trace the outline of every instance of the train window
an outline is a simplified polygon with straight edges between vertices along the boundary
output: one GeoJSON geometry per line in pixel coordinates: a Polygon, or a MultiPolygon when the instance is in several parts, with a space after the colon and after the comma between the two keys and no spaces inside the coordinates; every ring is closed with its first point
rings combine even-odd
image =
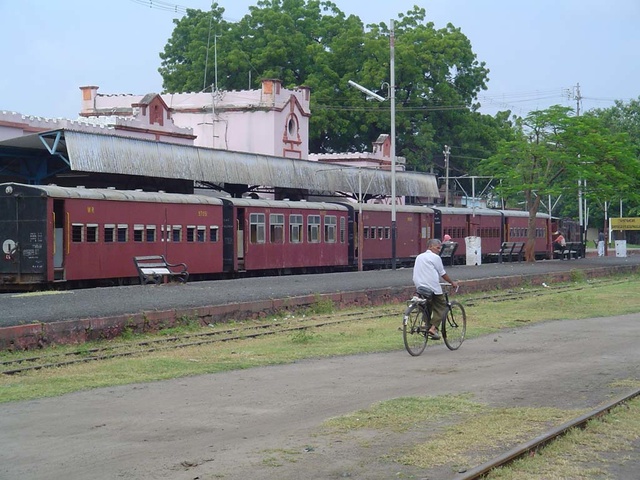
{"type": "Polygon", "coordinates": [[[378,238],[381,239],[385,238],[384,235],[384,227],[378,227],[378,238]]]}
{"type": "Polygon", "coordinates": [[[111,224],[105,224],[104,227],[104,242],[107,243],[111,243],[115,241],[115,225],[111,224]]]}
{"type": "Polygon", "coordinates": [[[205,242],[205,237],[206,227],[204,226],[197,226],[197,230],[196,241],[201,243],[205,242]]]}
{"type": "Polygon", "coordinates": [[[303,240],[303,234],[302,236],[303,228],[303,215],[293,214],[289,216],[290,238],[290,243],[301,243],[303,240]]]}
{"type": "Polygon", "coordinates": [[[390,227],[385,227],[384,232],[384,238],[386,239],[390,239],[390,227]]]}
{"type": "Polygon", "coordinates": [[[144,225],[136,224],[134,226],[134,236],[133,238],[134,242],[143,242],[144,240],[144,225]]]}
{"type": "Polygon", "coordinates": [[[371,239],[375,239],[376,238],[376,234],[377,230],[376,227],[370,227],[370,237],[371,239]]]}
{"type": "Polygon", "coordinates": [[[265,214],[259,213],[251,213],[250,216],[250,243],[259,244],[265,243],[265,214]]]}
{"type": "Polygon", "coordinates": [[[156,240],[156,226],[154,225],[147,225],[146,228],[146,241],[149,242],[155,242],[156,240]]]}
{"type": "Polygon", "coordinates": [[[128,225],[124,224],[119,224],[117,227],[117,242],[127,242],[128,240],[128,225]]]}
{"type": "Polygon", "coordinates": [[[216,226],[210,226],[209,231],[209,241],[212,242],[218,242],[218,227],[216,226]]]}
{"type": "Polygon", "coordinates": [[[308,215],[307,236],[309,243],[320,243],[320,231],[321,217],[318,215],[308,215]]]}
{"type": "Polygon", "coordinates": [[[174,242],[181,242],[182,240],[182,226],[180,225],[174,225],[173,227],[172,225],[171,236],[171,240],[174,242]]]}
{"type": "Polygon", "coordinates": [[[195,240],[195,235],[196,227],[194,226],[188,226],[186,227],[187,233],[186,241],[189,242],[194,242],[195,240]]]}
{"type": "Polygon", "coordinates": [[[84,226],[83,224],[72,224],[71,238],[72,242],[77,243],[84,241],[83,240],[84,226]]]}
{"type": "Polygon", "coordinates": [[[341,217],[340,222],[340,243],[345,243],[346,231],[346,219],[345,217],[341,217]]]}
{"type": "Polygon", "coordinates": [[[270,214],[270,242],[280,244],[284,243],[284,214],[270,214]]]}
{"type": "Polygon", "coordinates": [[[87,232],[86,241],[89,243],[97,243],[98,241],[98,225],[96,224],[88,224],[86,228],[86,234],[87,232]]]}
{"type": "Polygon", "coordinates": [[[325,222],[324,228],[325,242],[330,243],[335,243],[336,241],[337,217],[332,215],[326,215],[324,220],[325,222]]]}

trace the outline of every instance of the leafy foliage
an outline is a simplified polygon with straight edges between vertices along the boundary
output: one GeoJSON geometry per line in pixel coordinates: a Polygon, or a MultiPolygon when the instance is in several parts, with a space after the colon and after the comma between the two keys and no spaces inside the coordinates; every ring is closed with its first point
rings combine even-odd
{"type": "MultiPolygon", "coordinates": [[[[530,214],[528,248],[533,246],[535,232],[534,221],[542,199],[549,195],[562,195],[572,205],[577,204],[578,180],[586,181],[587,188],[583,188],[583,193],[589,201],[596,204],[617,199],[622,195],[637,202],[638,181],[637,176],[639,164],[627,135],[622,133],[613,133],[595,116],[576,117],[571,114],[571,109],[559,106],[554,106],[544,110],[532,112],[516,123],[514,140],[502,141],[496,154],[481,164],[482,170],[501,178],[501,183],[496,191],[506,199],[507,207],[523,201],[530,214]]],[[[527,251],[527,259],[532,260],[533,249],[527,251]]]]}
{"type": "MultiPolygon", "coordinates": [[[[311,87],[313,116],[310,125],[310,151],[322,153],[370,150],[373,141],[382,133],[390,133],[390,102],[378,103],[367,100],[361,92],[347,86],[350,79],[384,96],[389,96],[390,68],[390,27],[384,23],[366,26],[354,15],[347,16],[330,1],[314,0],[259,0],[237,24],[223,20],[224,9],[214,2],[210,11],[188,10],[186,17],[174,21],[176,26],[162,53],[161,73],[165,91],[198,91],[214,88],[230,90],[257,88],[263,78],[278,78],[287,89],[302,85],[311,87]]],[[[395,21],[394,32],[397,154],[406,157],[410,168],[442,170],[442,149],[445,144],[452,146],[451,165],[454,172],[471,170],[479,158],[485,158],[495,151],[498,142],[512,135],[507,113],[492,117],[478,113],[477,94],[486,88],[489,71],[484,63],[477,60],[469,40],[459,29],[450,24],[440,30],[426,20],[425,8],[415,7],[395,21]]]]}

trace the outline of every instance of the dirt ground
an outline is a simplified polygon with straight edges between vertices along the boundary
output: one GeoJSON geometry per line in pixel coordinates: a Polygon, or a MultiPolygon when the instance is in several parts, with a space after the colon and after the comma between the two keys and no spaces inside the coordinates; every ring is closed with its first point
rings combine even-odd
{"type": "MultiPolygon", "coordinates": [[[[320,426],[324,420],[368,407],[373,403],[398,397],[471,393],[475,400],[497,406],[546,406],[567,409],[590,409],[628,392],[611,386],[616,379],[640,379],[640,314],[603,319],[569,320],[545,323],[466,341],[460,350],[453,353],[440,344],[430,346],[421,357],[410,357],[402,348],[401,332],[388,332],[399,337],[397,352],[305,361],[294,364],[82,392],[55,398],[0,405],[0,479],[180,479],[274,479],[281,480],[354,478],[372,480],[398,478],[431,479],[452,479],[457,472],[451,466],[424,470],[397,464],[387,458],[406,446],[423,442],[436,432],[438,427],[430,424],[403,434],[369,431],[326,435],[320,426]]],[[[640,465],[612,461],[612,478],[633,478],[640,465]]]]}

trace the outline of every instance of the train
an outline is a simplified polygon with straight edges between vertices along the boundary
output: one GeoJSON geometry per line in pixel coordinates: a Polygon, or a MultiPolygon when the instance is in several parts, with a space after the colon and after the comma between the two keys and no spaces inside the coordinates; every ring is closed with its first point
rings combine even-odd
{"type": "MultiPolygon", "coordinates": [[[[333,201],[318,202],[215,197],[201,194],[183,194],[12,183],[2,183],[0,187],[0,242],[2,246],[0,265],[0,287],[3,291],[47,287],[133,284],[139,281],[133,257],[162,254],[170,262],[187,264],[190,280],[210,279],[257,275],[274,275],[384,268],[392,266],[392,209],[390,205],[333,201]]],[[[480,237],[483,262],[495,259],[503,241],[526,241],[528,230],[528,213],[519,211],[415,205],[396,205],[395,261],[398,266],[412,266],[416,256],[425,250],[427,239],[449,237],[459,244],[452,263],[464,263],[467,242],[468,237],[480,237]]],[[[536,217],[535,251],[538,258],[550,258],[552,234],[556,226],[548,215],[540,214],[536,217]]]]}

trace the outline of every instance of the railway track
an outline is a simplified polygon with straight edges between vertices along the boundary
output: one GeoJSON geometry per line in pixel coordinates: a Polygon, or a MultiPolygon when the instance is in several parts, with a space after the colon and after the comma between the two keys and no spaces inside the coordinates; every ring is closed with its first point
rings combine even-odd
{"type": "Polygon", "coordinates": [[[456,476],[454,480],[476,480],[484,477],[492,471],[496,469],[507,465],[523,457],[535,454],[546,445],[554,441],[574,428],[584,428],[589,421],[603,416],[607,414],[614,408],[628,402],[634,398],[640,395],[640,388],[634,391],[610,402],[583,415],[552,429],[537,437],[512,449],[497,457],[483,464],[456,476]]]}
{"type": "MultiPolygon", "coordinates": [[[[27,356],[22,353],[15,353],[19,358],[9,358],[0,362],[0,374],[13,375],[48,368],[57,368],[75,364],[107,360],[122,357],[143,355],[161,351],[234,341],[311,329],[315,329],[347,322],[376,319],[394,315],[401,321],[402,309],[395,306],[374,309],[368,308],[352,311],[338,312],[327,315],[307,317],[289,317],[284,320],[246,323],[237,326],[209,331],[142,340],[130,342],[112,341],[105,345],[92,348],[81,347],[60,353],[49,353],[27,356]]],[[[609,285],[626,282],[624,280],[604,279],[596,283],[556,285],[552,288],[539,287],[520,290],[507,290],[489,294],[481,293],[467,296],[464,300],[466,307],[482,302],[514,301],[527,298],[558,294],[590,288],[600,285],[609,285]]]]}

